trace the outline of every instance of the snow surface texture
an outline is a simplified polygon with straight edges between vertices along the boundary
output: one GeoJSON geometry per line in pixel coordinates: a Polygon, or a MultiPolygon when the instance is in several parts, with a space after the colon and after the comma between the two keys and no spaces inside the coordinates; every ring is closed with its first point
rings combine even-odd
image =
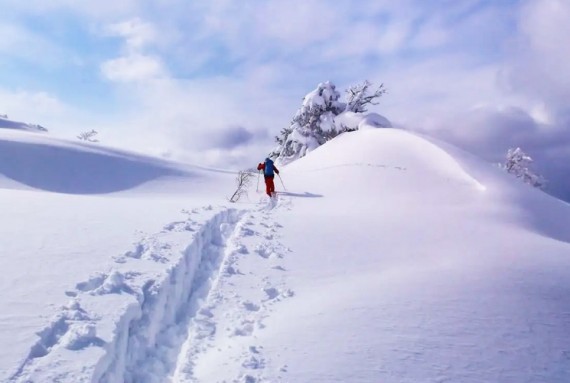
{"type": "MultiPolygon", "coordinates": [[[[0,382],[249,382],[513,382],[560,383],[570,381],[570,297],[570,206],[449,145],[395,129],[365,129],[343,134],[282,169],[278,197],[270,200],[251,189],[249,200],[223,207],[224,191],[233,189],[233,174],[162,164],[160,169],[178,169],[175,178],[166,170],[148,182],[129,186],[106,187],[112,194],[46,193],[57,181],[47,179],[34,190],[14,176],[0,181],[3,216],[1,267],[3,274],[0,301],[0,382]]],[[[6,146],[25,141],[14,154],[24,158],[37,155],[30,137],[1,135],[0,143],[6,146]]],[[[80,163],[91,146],[68,148],[67,144],[42,140],[42,144],[80,163]]],[[[151,160],[121,154],[143,168],[151,160]]],[[[117,178],[102,178],[103,182],[112,186],[117,178]]],[[[56,178],[57,163],[49,171],[56,178]]]]}

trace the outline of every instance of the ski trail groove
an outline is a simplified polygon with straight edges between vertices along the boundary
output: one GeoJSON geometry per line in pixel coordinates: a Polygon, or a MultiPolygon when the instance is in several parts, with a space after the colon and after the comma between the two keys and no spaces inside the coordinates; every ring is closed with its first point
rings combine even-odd
{"type": "MultiPolygon", "coordinates": [[[[74,299],[38,334],[39,338],[10,379],[9,383],[36,383],[45,382],[76,383],[140,383],[163,382],[171,369],[185,337],[189,320],[195,313],[200,300],[207,295],[213,279],[218,275],[227,241],[244,211],[223,208],[220,212],[209,206],[202,209],[208,213],[206,220],[199,224],[190,218],[183,222],[174,222],[166,226],[162,232],[147,236],[134,245],[134,249],[114,258],[117,267],[107,272],[99,273],[75,285],[75,290],[65,292],[74,299]],[[82,353],[89,353],[91,359],[81,358],[82,353]],[[82,361],[90,361],[84,366],[78,365],[82,361]],[[110,312],[107,307],[116,307],[110,312]],[[157,268],[156,264],[166,265],[157,268]]],[[[194,210],[185,214],[199,215],[199,211],[194,210]]]]}
{"type": "Polygon", "coordinates": [[[283,208],[287,209],[291,207],[289,199],[273,200],[260,202],[258,208],[251,211],[238,223],[229,242],[219,275],[204,301],[202,306],[190,322],[187,338],[178,356],[177,365],[172,376],[167,381],[174,383],[193,383],[214,381],[259,383],[267,380],[271,376],[281,376],[284,372],[282,365],[276,366],[270,355],[266,355],[263,343],[259,337],[265,328],[265,319],[274,311],[274,306],[283,300],[294,296],[294,292],[287,288],[285,269],[279,264],[289,250],[278,241],[279,231],[282,227],[273,216],[273,210],[283,208]]]}
{"type": "Polygon", "coordinates": [[[183,212],[189,218],[167,224],[161,232],[144,235],[129,251],[112,256],[115,265],[78,283],[64,294],[72,298],[50,322],[9,379],[9,383],[36,383],[50,381],[64,383],[161,383],[169,381],[195,381],[193,365],[211,351],[211,340],[222,338],[237,346],[230,356],[230,381],[243,380],[257,382],[272,361],[264,353],[263,345],[257,342],[256,336],[265,326],[263,322],[278,301],[294,296],[284,283],[285,269],[279,264],[288,250],[278,242],[280,225],[272,219],[274,208],[290,208],[286,199],[268,201],[255,210],[215,209],[210,206],[183,212]],[[233,284],[250,285],[252,294],[238,295],[233,284]]]}
{"type": "Polygon", "coordinates": [[[217,214],[210,221],[206,222],[184,253],[178,264],[168,270],[166,278],[160,281],[150,281],[146,283],[136,305],[132,305],[122,318],[113,344],[109,345],[107,355],[98,364],[93,381],[101,383],[121,382],[128,383],[146,383],[163,382],[172,370],[188,328],[188,324],[200,308],[200,301],[206,297],[219,273],[225,254],[226,243],[243,213],[230,209],[217,214]]]}

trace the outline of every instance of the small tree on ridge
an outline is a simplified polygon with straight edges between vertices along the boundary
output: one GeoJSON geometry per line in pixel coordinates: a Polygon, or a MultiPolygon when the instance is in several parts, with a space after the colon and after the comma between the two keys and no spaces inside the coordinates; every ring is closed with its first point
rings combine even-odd
{"type": "Polygon", "coordinates": [[[544,178],[530,169],[533,159],[518,147],[509,149],[507,153],[505,163],[501,167],[509,173],[520,179],[524,182],[538,188],[544,188],[546,182],[544,178]]]}

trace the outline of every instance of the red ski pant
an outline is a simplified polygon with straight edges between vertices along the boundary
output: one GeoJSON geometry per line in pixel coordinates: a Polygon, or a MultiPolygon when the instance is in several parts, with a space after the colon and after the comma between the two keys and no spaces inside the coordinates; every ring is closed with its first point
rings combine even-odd
{"type": "Polygon", "coordinates": [[[266,190],[267,195],[271,196],[275,191],[274,181],[274,177],[270,177],[266,176],[265,178],[266,190]]]}

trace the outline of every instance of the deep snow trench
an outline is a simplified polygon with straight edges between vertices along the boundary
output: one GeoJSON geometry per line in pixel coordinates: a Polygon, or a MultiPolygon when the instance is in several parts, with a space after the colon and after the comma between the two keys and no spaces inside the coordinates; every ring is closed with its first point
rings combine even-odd
{"type": "MultiPolygon", "coordinates": [[[[260,382],[273,370],[287,371],[283,365],[275,366],[270,356],[265,354],[263,345],[257,343],[256,333],[265,328],[265,321],[278,303],[296,295],[287,285],[287,272],[281,265],[283,259],[290,250],[279,241],[281,226],[271,211],[276,208],[291,208],[289,198],[261,203],[253,210],[224,210],[205,223],[176,266],[169,270],[166,278],[159,282],[150,280],[143,285],[140,304],[127,311],[121,319],[114,342],[98,365],[91,381],[101,383],[147,383],[212,381],[212,367],[217,380],[260,382]],[[203,361],[218,357],[223,347],[225,367],[203,361]]],[[[168,228],[186,227],[182,222],[168,228]]]]}
{"type": "Polygon", "coordinates": [[[111,382],[138,382],[163,381],[175,366],[176,358],[190,322],[200,307],[200,301],[204,299],[220,272],[220,266],[228,250],[227,243],[243,213],[235,210],[225,210],[215,216],[204,225],[192,243],[185,251],[178,264],[168,270],[167,277],[161,281],[149,280],[143,287],[139,306],[132,307],[122,319],[115,341],[107,355],[98,365],[93,381],[104,383],[111,382]]]}

